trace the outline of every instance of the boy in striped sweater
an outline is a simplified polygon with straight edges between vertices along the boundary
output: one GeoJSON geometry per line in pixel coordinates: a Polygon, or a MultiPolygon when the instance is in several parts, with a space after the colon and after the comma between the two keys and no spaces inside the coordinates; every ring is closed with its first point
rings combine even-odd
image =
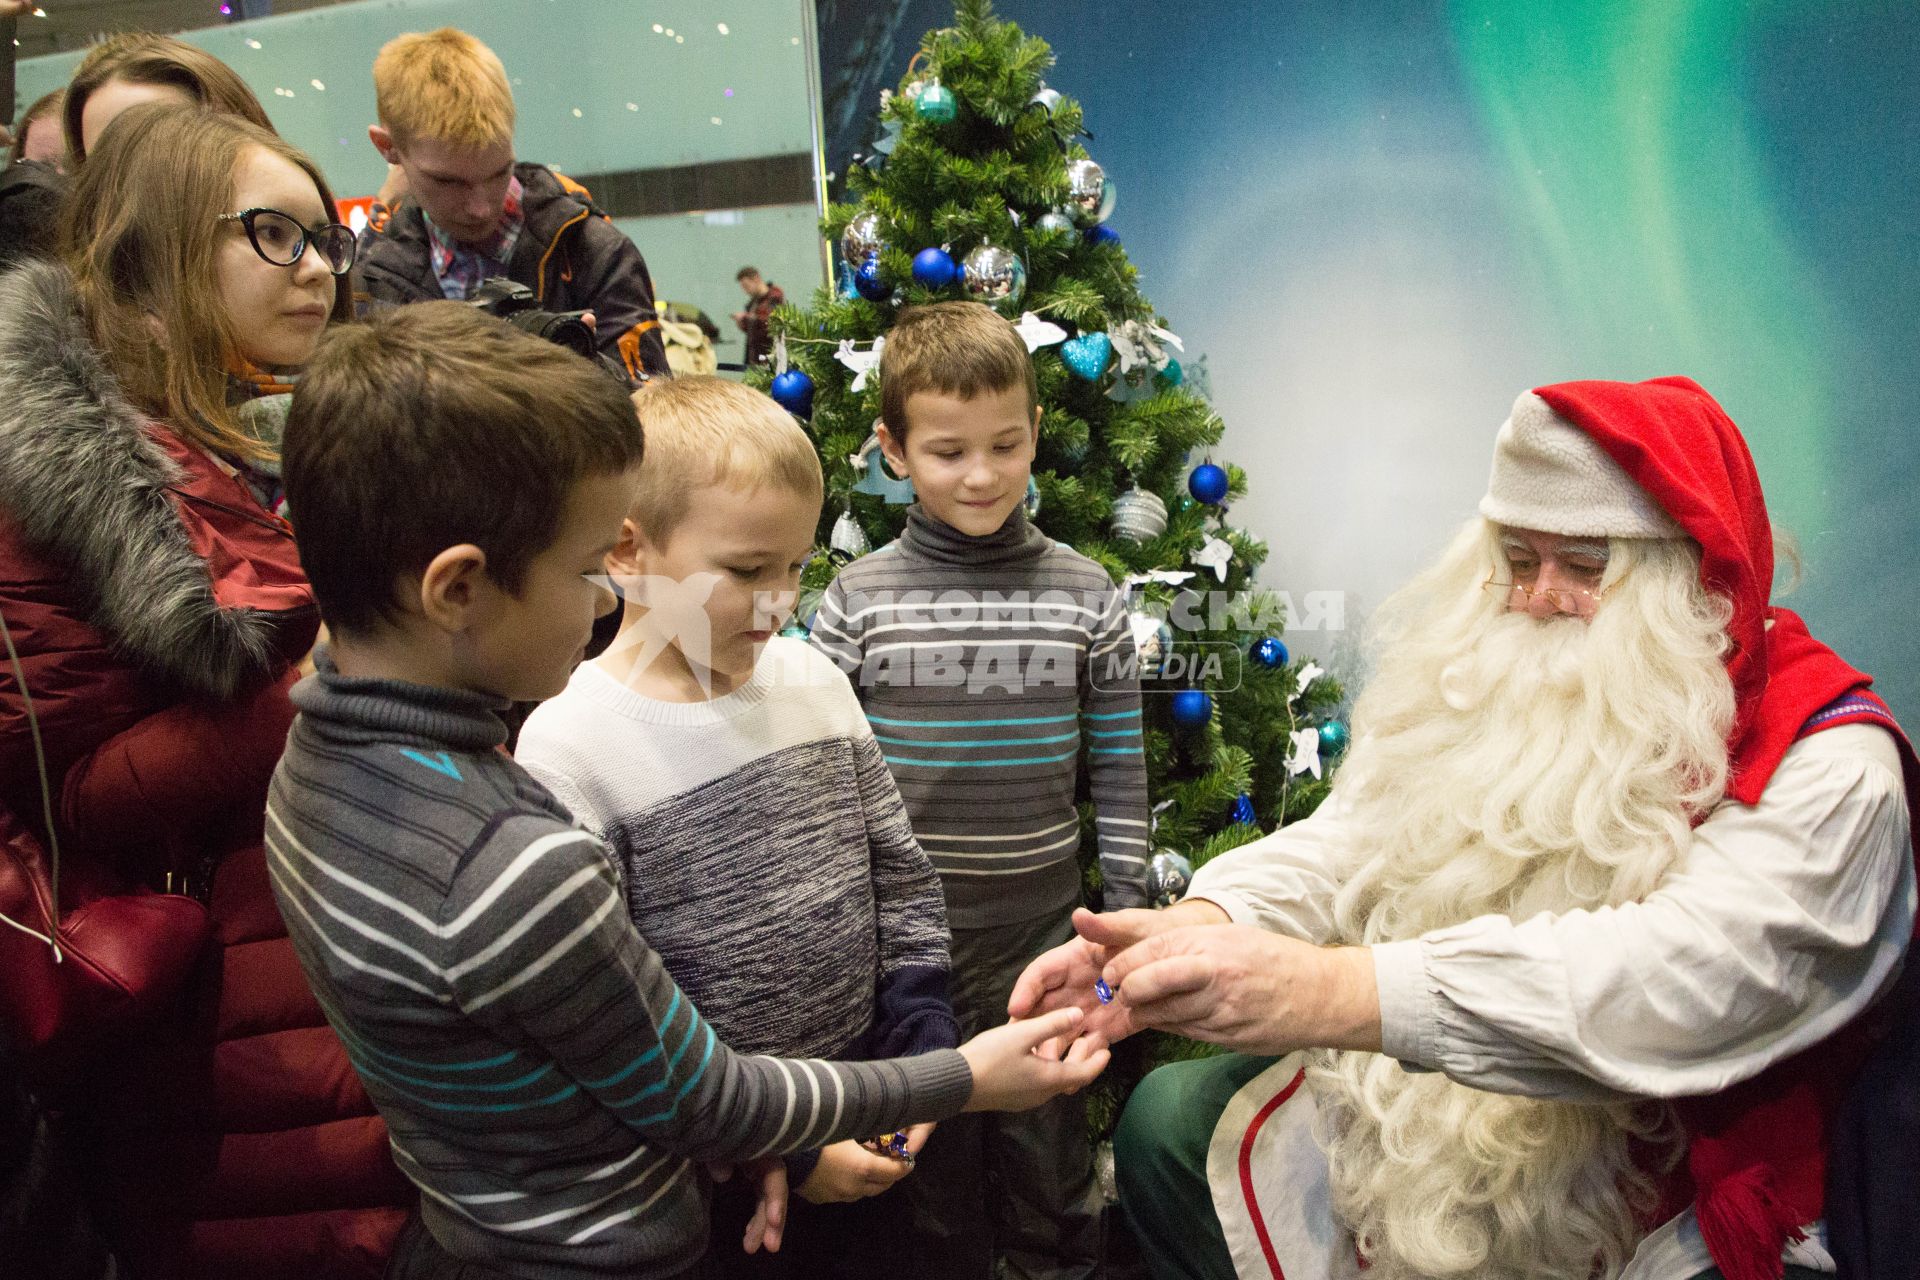
{"type": "MultiPolygon", "coordinates": [[[[919,499],[899,540],[847,566],[828,589],[813,624],[812,641],[850,674],[944,892],[951,929],[954,1004],[963,1033],[1002,1022],[1015,980],[1031,959],[1073,936],[1070,918],[1080,899],[1078,779],[1083,763],[1094,803],[1106,910],[1144,906],[1149,825],[1140,705],[1124,598],[1100,565],[1039,533],[1024,513],[1041,416],[1026,344],[1007,321],[980,303],[943,303],[906,311],[889,334],[882,358],[882,450],[896,473],[912,478],[919,499]]],[[[1100,1212],[1082,1106],[1060,1099],[1026,1116],[949,1122],[933,1137],[904,1193],[915,1203],[915,1252],[933,1275],[985,1280],[1000,1258],[1015,1276],[1057,1278],[1094,1276],[1102,1266],[1100,1212]]]]}
{"type": "MultiPolygon", "coordinates": [[[[608,568],[627,600],[619,634],[607,651],[576,669],[566,689],[533,712],[517,741],[516,758],[612,850],[624,869],[631,918],[720,1035],[739,1050],[804,1058],[906,1057],[956,1045],[961,1038],[948,999],[947,931],[940,889],[846,676],[803,641],[773,634],[790,613],[820,515],[823,484],[817,452],[804,430],[766,395],[715,377],[685,377],[644,387],[632,397],[647,432],[647,457],[608,568]],[[778,963],[802,941],[804,963],[778,963]]],[[[874,1198],[907,1174],[932,1125],[912,1129],[898,1158],[848,1140],[786,1158],[794,1202],[778,1257],[716,1249],[711,1260],[717,1277],[868,1275],[867,1244],[897,1233],[900,1197],[874,1198]]],[[[744,1226],[754,1207],[742,1188],[723,1187],[714,1201],[716,1227],[744,1226]]]]}
{"type": "Polygon", "coordinates": [[[776,1246],[784,1213],[784,1168],[762,1158],[979,1107],[1024,1106],[1085,1083],[1105,1061],[1098,1053],[1055,1062],[1031,1050],[1073,1023],[1002,1026],[955,1050],[865,1064],[736,1056],[719,1039],[627,918],[619,866],[543,787],[504,754],[503,707],[557,693],[613,597],[593,581],[617,538],[642,454],[641,434],[623,390],[586,361],[453,302],[396,309],[332,335],[302,379],[285,432],[284,472],[304,565],[333,640],[293,695],[299,713],[270,791],[267,838],[272,885],[309,982],[388,1127],[395,1160],[423,1197],[387,1274],[405,1280],[518,1276],[667,1278],[694,1275],[706,1248],[708,1181],[699,1164],[745,1165],[763,1192],[746,1247],[776,1246]]]}

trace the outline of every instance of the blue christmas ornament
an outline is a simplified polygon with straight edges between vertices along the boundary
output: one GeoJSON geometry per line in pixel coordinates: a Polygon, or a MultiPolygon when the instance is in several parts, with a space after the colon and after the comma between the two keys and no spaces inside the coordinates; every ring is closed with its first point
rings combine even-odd
{"type": "Polygon", "coordinates": [[[1086,229],[1083,234],[1086,242],[1091,245],[1116,244],[1121,240],[1116,231],[1103,222],[1086,229]]]}
{"type": "Polygon", "coordinates": [[[929,247],[919,252],[913,260],[912,271],[914,280],[923,287],[933,290],[941,290],[951,285],[959,273],[959,267],[946,251],[937,247],[929,247]]]}
{"type": "Polygon", "coordinates": [[[949,123],[957,116],[957,97],[936,79],[929,82],[915,100],[915,112],[919,118],[937,124],[949,123]]]}
{"type": "Polygon", "coordinates": [[[1233,804],[1231,812],[1231,819],[1235,824],[1253,825],[1257,824],[1257,816],[1252,799],[1247,793],[1241,793],[1233,804]]]}
{"type": "Polygon", "coordinates": [[[1112,341],[1106,332],[1084,333],[1061,344],[1060,348],[1062,360],[1075,375],[1086,381],[1096,381],[1102,376],[1112,356],[1112,341]]]}
{"type": "Polygon", "coordinates": [[[810,417],[814,393],[814,384],[809,375],[798,369],[790,369],[774,377],[770,389],[771,397],[786,410],[803,419],[810,417]]]}
{"type": "Polygon", "coordinates": [[[890,296],[892,290],[882,277],[878,254],[868,256],[856,270],[854,274],[855,287],[862,298],[876,302],[884,300],[890,296]]]}
{"type": "Polygon", "coordinates": [[[1207,505],[1219,505],[1226,497],[1229,490],[1229,476],[1223,468],[1209,462],[1196,467],[1189,477],[1189,491],[1196,500],[1207,505]]]}
{"type": "Polygon", "coordinates": [[[1319,725],[1319,747],[1322,754],[1327,757],[1339,756],[1349,745],[1350,737],[1348,726],[1340,719],[1330,719],[1319,725]]]}
{"type": "Polygon", "coordinates": [[[1250,649],[1250,656],[1256,665],[1264,669],[1272,670],[1281,668],[1287,665],[1290,659],[1289,653],[1283,642],[1274,637],[1266,637],[1254,642],[1250,649]]]}
{"type": "Polygon", "coordinates": [[[1183,690],[1176,693],[1172,700],[1171,713],[1175,723],[1184,728],[1198,728],[1210,722],[1213,708],[1213,701],[1208,693],[1200,690],[1183,690]]]}
{"type": "Polygon", "coordinates": [[[1185,379],[1184,371],[1178,359],[1169,358],[1167,365],[1155,375],[1155,381],[1163,388],[1169,389],[1182,385],[1185,379]]]}
{"type": "Polygon", "coordinates": [[[836,284],[836,291],[841,298],[850,300],[859,296],[856,285],[853,265],[843,259],[840,264],[836,284]]]}

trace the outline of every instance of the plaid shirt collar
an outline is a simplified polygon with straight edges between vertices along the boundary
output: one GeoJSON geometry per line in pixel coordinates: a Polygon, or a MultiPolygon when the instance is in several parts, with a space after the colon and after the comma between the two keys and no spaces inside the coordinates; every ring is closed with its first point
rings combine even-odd
{"type": "Polygon", "coordinates": [[[505,275],[519,237],[524,229],[523,186],[516,176],[510,178],[500,223],[485,243],[464,246],[442,230],[422,211],[429,239],[431,266],[446,298],[457,300],[469,298],[487,276],[505,275]]]}

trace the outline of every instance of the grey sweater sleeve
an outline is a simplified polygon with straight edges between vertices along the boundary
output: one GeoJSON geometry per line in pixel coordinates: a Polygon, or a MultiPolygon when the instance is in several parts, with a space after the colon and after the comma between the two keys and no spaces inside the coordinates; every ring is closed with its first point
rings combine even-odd
{"type": "Polygon", "coordinates": [[[516,819],[503,824],[468,865],[475,893],[452,895],[439,928],[457,934],[465,917],[482,917],[511,924],[476,932],[471,948],[450,956],[447,976],[460,1011],[510,1042],[530,1042],[554,1062],[567,1090],[582,1090],[650,1143],[694,1159],[737,1160],[796,1150],[949,1116],[962,1109],[973,1086],[966,1061],[955,1051],[870,1063],[825,1063],[736,1055],[719,1041],[629,922],[609,855],[593,838],[542,819],[516,819]]]}
{"type": "Polygon", "coordinates": [[[1141,698],[1132,658],[1134,646],[1122,592],[1110,588],[1092,636],[1081,693],[1082,725],[1090,785],[1095,811],[1106,910],[1148,906],[1145,874],[1149,845],[1150,820],[1144,750],[1141,698]]]}

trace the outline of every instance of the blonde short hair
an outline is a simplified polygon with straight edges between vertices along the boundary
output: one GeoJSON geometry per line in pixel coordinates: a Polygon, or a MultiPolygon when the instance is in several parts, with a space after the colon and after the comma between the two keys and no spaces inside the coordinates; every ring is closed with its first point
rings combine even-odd
{"type": "Polygon", "coordinates": [[[746,491],[766,484],[820,504],[825,496],[822,469],[813,442],[792,416],[764,394],[715,376],[686,376],[650,382],[631,396],[645,433],[646,450],[631,515],[651,543],[663,545],[686,516],[695,490],[713,485],[746,491]]]}
{"type": "Polygon", "coordinates": [[[983,303],[956,301],[906,308],[888,334],[880,365],[882,420],[896,441],[904,442],[908,429],[906,403],[915,393],[930,392],[971,400],[979,395],[1022,389],[1026,393],[1029,417],[1038,403],[1037,384],[1025,343],[1010,322],[983,303]]]}
{"type": "Polygon", "coordinates": [[[502,62],[487,46],[465,32],[449,27],[430,32],[403,34],[384,45],[373,66],[378,118],[400,144],[422,138],[466,146],[486,145],[513,137],[516,109],[502,62]]]}

